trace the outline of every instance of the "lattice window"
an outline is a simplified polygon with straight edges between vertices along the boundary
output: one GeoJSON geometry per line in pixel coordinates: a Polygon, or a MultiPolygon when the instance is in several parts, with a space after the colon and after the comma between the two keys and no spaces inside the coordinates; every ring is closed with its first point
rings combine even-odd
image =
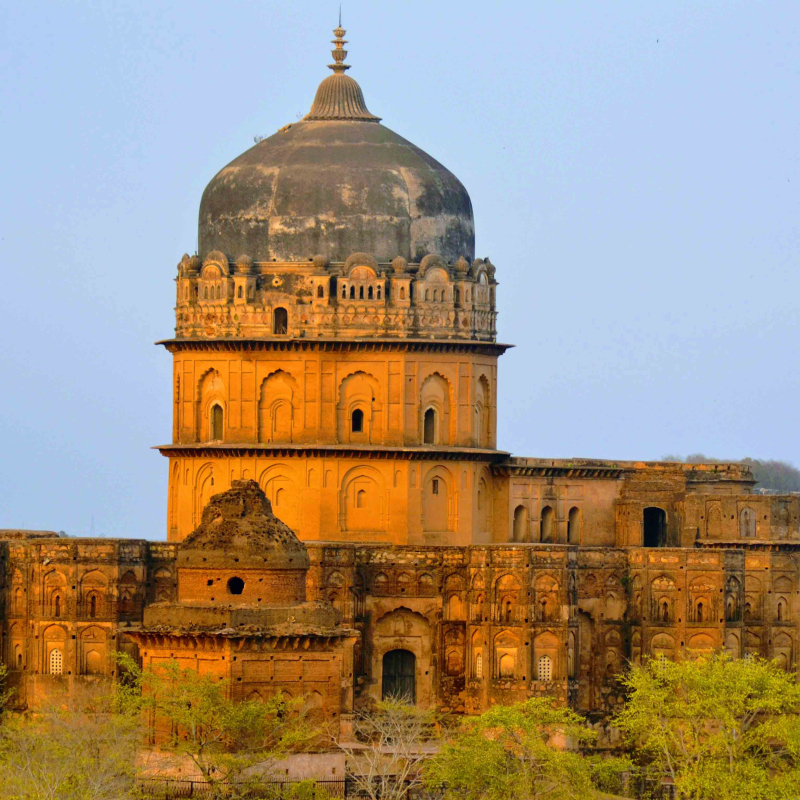
{"type": "Polygon", "coordinates": [[[550,656],[544,655],[538,659],[538,665],[537,674],[540,681],[550,682],[552,678],[552,662],[550,656]]]}
{"type": "Polygon", "coordinates": [[[478,653],[476,657],[475,666],[475,674],[476,678],[483,678],[483,660],[482,653],[478,653]]]}
{"type": "Polygon", "coordinates": [[[61,650],[56,648],[50,652],[49,663],[49,673],[55,675],[61,675],[63,672],[63,654],[61,650]]]}

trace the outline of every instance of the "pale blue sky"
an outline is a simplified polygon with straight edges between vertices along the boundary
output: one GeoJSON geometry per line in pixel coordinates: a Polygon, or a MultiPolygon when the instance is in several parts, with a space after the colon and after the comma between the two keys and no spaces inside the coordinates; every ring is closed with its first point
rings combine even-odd
{"type": "MultiPolygon", "coordinates": [[[[375,3],[356,0],[343,4],[353,77],[361,83],[369,107],[385,124],[432,154],[460,177],[473,197],[479,254],[497,265],[500,340],[518,345],[501,359],[499,444],[517,455],[655,459],[669,452],[781,458],[800,463],[798,329],[800,3],[787,2],[450,2],[375,3]]],[[[0,257],[4,266],[1,411],[5,429],[0,467],[0,527],[38,527],[96,534],[157,538],[165,536],[167,461],[148,447],[168,441],[171,433],[170,355],[151,343],[172,333],[175,264],[196,246],[196,220],[201,191],[218,169],[253,143],[306,112],[325,69],[338,4],[329,2],[5,2],[0,8],[0,99],[3,190],[0,196],[0,257]]]]}

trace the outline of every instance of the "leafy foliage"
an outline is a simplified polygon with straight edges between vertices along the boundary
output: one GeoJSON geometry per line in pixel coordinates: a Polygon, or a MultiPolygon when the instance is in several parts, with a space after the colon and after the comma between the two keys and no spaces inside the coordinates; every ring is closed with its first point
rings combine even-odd
{"type": "Polygon", "coordinates": [[[181,668],[177,661],[171,660],[156,668],[140,669],[132,659],[121,654],[120,660],[127,675],[118,695],[118,709],[125,710],[137,706],[152,719],[154,742],[164,749],[190,759],[206,781],[212,798],[233,798],[259,789],[270,777],[270,771],[277,759],[313,744],[318,734],[308,728],[296,703],[289,703],[278,694],[265,701],[230,699],[228,682],[211,675],[201,675],[196,670],[181,668]]]}
{"type": "Polygon", "coordinates": [[[510,706],[496,706],[478,717],[470,718],[426,765],[425,772],[428,788],[443,790],[444,800],[532,800],[537,797],[552,800],[586,800],[597,796],[592,780],[594,762],[574,750],[558,745],[589,746],[595,739],[595,734],[587,728],[582,718],[568,709],[554,707],[550,701],[538,697],[510,706]]]}
{"type": "Polygon", "coordinates": [[[646,768],[655,776],[668,775],[672,777],[680,800],[735,800],[746,797],[750,800],[788,800],[800,794],[800,690],[795,677],[774,664],[757,659],[732,660],[727,653],[716,653],[678,662],[647,661],[643,666],[634,666],[623,680],[630,694],[627,704],[614,720],[646,768]]]}
{"type": "Polygon", "coordinates": [[[84,691],[56,698],[51,706],[32,716],[8,714],[0,731],[0,798],[11,800],[131,800],[136,796],[136,753],[141,741],[141,721],[139,716],[112,712],[110,698],[102,692],[84,691]]]}

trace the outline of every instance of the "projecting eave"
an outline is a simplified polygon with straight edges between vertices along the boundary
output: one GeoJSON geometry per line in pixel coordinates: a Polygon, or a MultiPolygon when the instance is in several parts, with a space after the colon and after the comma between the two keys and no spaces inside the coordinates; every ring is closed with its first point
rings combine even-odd
{"type": "Polygon", "coordinates": [[[310,351],[343,352],[356,350],[363,351],[388,352],[406,351],[415,352],[433,352],[474,353],[493,356],[500,356],[515,345],[468,339],[416,339],[394,338],[298,338],[276,337],[272,338],[176,338],[160,340],[154,343],[163,346],[170,352],[195,351],[238,352],[245,351],[310,351]]]}
{"type": "Polygon", "coordinates": [[[505,451],[478,448],[421,446],[399,447],[341,444],[322,445],[316,444],[259,444],[237,443],[194,443],[190,444],[169,444],[152,447],[166,457],[223,457],[257,455],[312,457],[323,457],[333,455],[341,457],[406,460],[430,460],[475,461],[494,463],[505,461],[510,454],[505,451]]]}

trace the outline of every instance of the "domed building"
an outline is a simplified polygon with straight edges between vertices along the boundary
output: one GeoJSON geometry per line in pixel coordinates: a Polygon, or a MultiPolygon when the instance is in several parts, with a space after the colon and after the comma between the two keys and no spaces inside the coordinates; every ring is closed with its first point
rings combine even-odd
{"type": "Polygon", "coordinates": [[[167,542],[59,538],[44,532],[0,532],[4,562],[0,649],[21,702],[33,706],[55,688],[112,674],[109,651],[125,648],[145,661],[175,653],[197,665],[205,652],[243,696],[277,687],[291,696],[305,695],[317,681],[324,711],[344,720],[354,707],[397,694],[421,706],[462,714],[542,694],[599,715],[612,712],[623,697],[618,674],[626,662],[725,646],[735,657],[758,653],[791,667],[797,660],[800,497],[754,494],[751,470],[742,464],[695,464],[514,457],[496,447],[498,359],[507,348],[496,335],[497,273],[489,258],[475,258],[473,213],[465,186],[439,162],[384,126],[368,108],[359,85],[346,74],[344,30],[335,29],[332,74],[322,81],[308,115],[253,146],[214,176],[200,200],[198,251],[178,264],[175,334],[161,343],[174,357],[172,441],[157,448],[169,461],[167,542]]]}

